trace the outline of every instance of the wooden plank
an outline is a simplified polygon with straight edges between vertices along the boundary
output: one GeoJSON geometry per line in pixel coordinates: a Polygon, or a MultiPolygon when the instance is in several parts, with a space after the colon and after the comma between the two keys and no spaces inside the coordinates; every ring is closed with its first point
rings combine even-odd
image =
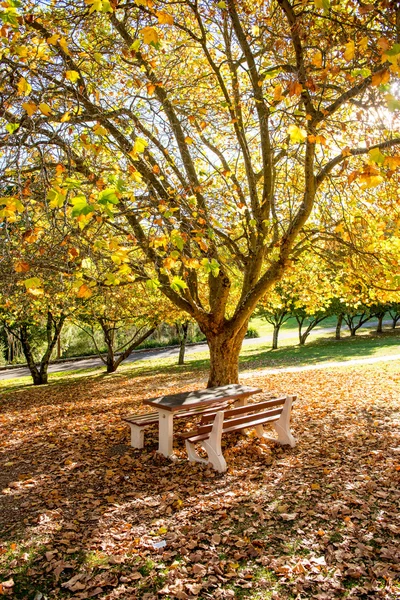
{"type": "Polygon", "coordinates": [[[149,414],[139,415],[130,415],[126,417],[123,417],[122,420],[126,421],[126,422],[138,425],[145,425],[158,422],[158,413],[147,413],[149,414]]]}
{"type": "MultiPolygon", "coordinates": [[[[276,406],[283,406],[286,400],[286,397],[279,398],[273,399],[267,401],[249,404],[248,405],[227,410],[224,414],[224,420],[237,415],[250,413],[252,412],[264,410],[276,406]]],[[[202,418],[202,424],[205,423],[211,422],[218,411],[217,409],[213,410],[215,411],[204,414],[202,418]]]]}
{"type": "Polygon", "coordinates": [[[209,405],[221,403],[229,400],[233,400],[250,396],[262,392],[261,388],[255,388],[248,386],[235,384],[225,386],[175,394],[168,396],[162,396],[145,400],[142,402],[146,405],[167,410],[172,412],[176,412],[185,408],[195,407],[200,408],[209,405]]]}

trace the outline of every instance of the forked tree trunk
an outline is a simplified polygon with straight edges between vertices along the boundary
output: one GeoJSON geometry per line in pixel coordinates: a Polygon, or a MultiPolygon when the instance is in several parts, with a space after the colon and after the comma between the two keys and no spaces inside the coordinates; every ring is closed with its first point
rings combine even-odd
{"type": "Polygon", "coordinates": [[[30,343],[30,335],[28,326],[24,324],[20,327],[19,334],[21,343],[28,367],[31,373],[34,385],[42,385],[48,383],[48,368],[51,356],[52,353],[55,347],[65,320],[65,315],[61,315],[57,321],[50,312],[48,312],[46,329],[47,337],[47,347],[40,361],[39,366],[36,365],[30,343]]]}
{"type": "Polygon", "coordinates": [[[215,387],[238,383],[239,373],[239,356],[243,340],[247,331],[248,321],[239,331],[228,333],[224,332],[217,335],[209,332],[205,332],[210,351],[210,372],[207,387],[215,387]]]}

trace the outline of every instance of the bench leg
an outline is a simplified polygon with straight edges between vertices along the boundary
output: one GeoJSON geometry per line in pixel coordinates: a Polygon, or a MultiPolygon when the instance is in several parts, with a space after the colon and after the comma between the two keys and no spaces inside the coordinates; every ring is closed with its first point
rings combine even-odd
{"type": "Polygon", "coordinates": [[[280,418],[276,422],[272,423],[278,435],[278,440],[280,444],[285,445],[289,445],[293,448],[296,444],[296,440],[292,435],[290,429],[290,418],[292,403],[292,396],[287,396],[280,418]]]}
{"type": "Polygon", "coordinates": [[[172,456],[173,452],[173,416],[172,412],[165,410],[158,409],[159,417],[159,445],[158,452],[162,454],[167,457],[172,456]]]}
{"type": "Polygon", "coordinates": [[[222,411],[216,414],[212,430],[209,438],[202,443],[203,446],[207,453],[209,462],[211,463],[215,470],[221,473],[227,470],[226,462],[222,452],[221,446],[222,430],[223,428],[224,412],[222,411]]]}
{"type": "Polygon", "coordinates": [[[258,438],[263,438],[264,436],[264,429],[263,425],[258,425],[254,428],[256,433],[256,434],[258,438]]]}
{"type": "Polygon", "coordinates": [[[188,457],[189,462],[198,462],[207,464],[209,462],[208,461],[200,457],[195,448],[195,445],[188,440],[185,440],[185,445],[188,456],[188,457]]]}
{"type": "Polygon", "coordinates": [[[133,424],[130,424],[131,432],[131,446],[135,448],[142,449],[144,446],[144,428],[133,424]]]}

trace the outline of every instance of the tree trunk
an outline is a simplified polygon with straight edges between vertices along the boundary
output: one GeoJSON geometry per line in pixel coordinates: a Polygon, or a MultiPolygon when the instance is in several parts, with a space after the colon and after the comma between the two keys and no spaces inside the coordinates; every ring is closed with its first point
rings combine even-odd
{"type": "Polygon", "coordinates": [[[277,349],[278,347],[278,337],[280,329],[280,325],[278,325],[274,324],[273,337],[272,345],[272,349],[277,349]]]}
{"type": "Polygon", "coordinates": [[[189,324],[187,321],[182,324],[182,336],[180,340],[180,348],[179,352],[178,365],[183,365],[185,356],[186,345],[188,337],[188,332],[189,324]]]}
{"type": "Polygon", "coordinates": [[[351,337],[355,337],[356,335],[357,327],[350,327],[350,335],[351,337]]]}
{"type": "Polygon", "coordinates": [[[117,370],[117,366],[115,362],[113,357],[108,353],[107,356],[106,367],[107,373],[113,373],[117,370]]]}
{"type": "Polygon", "coordinates": [[[384,314],[386,313],[382,313],[378,315],[378,318],[377,333],[383,333],[383,322],[384,314]]]}
{"type": "Polygon", "coordinates": [[[337,321],[335,333],[335,338],[336,340],[340,340],[341,338],[341,330],[343,319],[343,313],[340,313],[337,318],[337,321]]]}
{"type": "Polygon", "coordinates": [[[307,331],[302,334],[300,334],[299,338],[299,342],[301,346],[304,346],[307,338],[309,334],[309,331],[307,331]]]}
{"type": "Polygon", "coordinates": [[[61,357],[61,337],[60,334],[57,340],[57,359],[60,359],[61,357]]]}
{"type": "Polygon", "coordinates": [[[34,359],[31,347],[29,340],[29,334],[27,325],[22,325],[20,329],[20,338],[24,355],[33,380],[33,385],[38,385],[47,384],[48,380],[47,365],[41,366],[40,370],[38,369],[34,359]]]}
{"type": "Polygon", "coordinates": [[[247,330],[248,322],[238,331],[227,333],[224,332],[217,334],[205,331],[210,351],[210,372],[207,387],[215,387],[238,383],[238,364],[242,343],[247,330]]]}

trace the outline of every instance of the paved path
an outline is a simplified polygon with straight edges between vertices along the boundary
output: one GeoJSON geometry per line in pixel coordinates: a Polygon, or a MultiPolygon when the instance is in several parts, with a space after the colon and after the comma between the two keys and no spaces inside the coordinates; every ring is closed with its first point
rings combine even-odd
{"type": "MultiPolygon", "coordinates": [[[[49,366],[48,373],[63,372],[73,370],[93,369],[104,365],[100,358],[96,357],[90,357],[79,360],[54,363],[49,366]]],[[[134,351],[123,364],[156,358],[178,357],[179,347],[170,347],[168,348],[154,349],[146,351],[134,351]]],[[[27,367],[17,367],[12,369],[0,371],[0,381],[10,379],[31,375],[27,367]]],[[[243,344],[244,347],[257,345],[263,346],[272,343],[272,334],[257,338],[244,339],[243,344]]],[[[208,345],[204,342],[187,346],[186,355],[190,355],[200,352],[208,352],[208,345]]],[[[323,334],[327,334],[335,332],[335,327],[330,327],[324,328],[315,329],[310,333],[310,337],[323,334]]],[[[279,335],[279,340],[292,338],[296,336],[296,332],[292,330],[288,331],[282,330],[279,335]]],[[[376,327],[376,322],[371,321],[363,326],[371,328],[376,327]]],[[[391,321],[385,321],[385,325],[390,325],[391,321]]],[[[353,361],[346,361],[347,365],[353,361]]],[[[346,331],[346,326],[341,329],[346,331]]],[[[293,369],[297,369],[301,367],[293,367],[293,369]]],[[[325,365],[331,363],[323,363],[325,365]]],[[[309,368],[316,368],[313,366],[309,368]]]]}

